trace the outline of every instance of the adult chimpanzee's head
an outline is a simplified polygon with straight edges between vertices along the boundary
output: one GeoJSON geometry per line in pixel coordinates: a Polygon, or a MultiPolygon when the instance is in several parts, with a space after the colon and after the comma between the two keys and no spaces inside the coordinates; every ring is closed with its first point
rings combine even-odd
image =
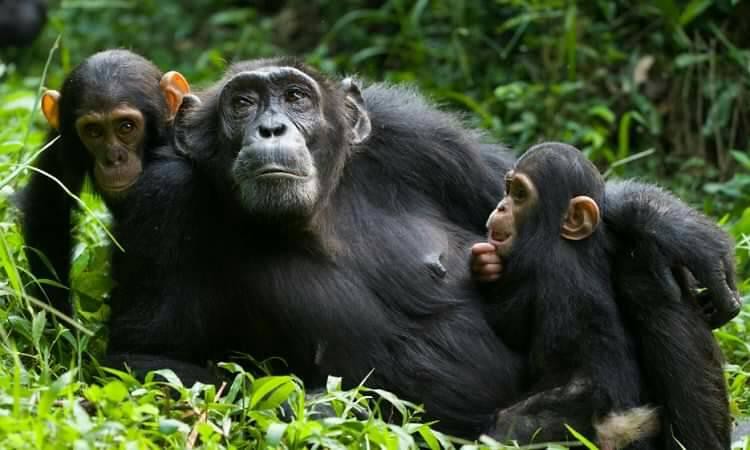
{"type": "Polygon", "coordinates": [[[337,183],[352,145],[362,142],[370,133],[370,122],[358,87],[351,79],[335,83],[296,61],[281,59],[249,61],[233,66],[226,77],[203,95],[204,104],[183,108],[178,116],[175,131],[177,148],[203,161],[204,167],[210,167],[218,183],[235,190],[244,209],[255,217],[273,220],[288,218],[309,220],[337,183]]]}
{"type": "MultiPolygon", "coordinates": [[[[64,81],[61,91],[47,90],[42,97],[42,110],[49,123],[61,133],[67,151],[89,153],[87,166],[93,175],[97,189],[108,199],[118,198],[134,184],[141,173],[145,148],[150,148],[164,142],[166,125],[178,108],[183,95],[189,91],[189,85],[179,73],[171,72],[163,76],[160,70],[147,60],[127,50],[110,50],[98,53],[88,58],[71,72],[64,81]]],[[[80,158],[81,155],[67,154],[71,158],[80,158]]]]}
{"type": "Polygon", "coordinates": [[[599,224],[600,216],[599,205],[603,204],[604,192],[604,181],[596,168],[575,147],[558,143],[546,143],[532,147],[519,160],[513,169],[505,175],[505,196],[488,218],[489,239],[499,255],[512,261],[515,256],[527,253],[540,254],[553,249],[565,241],[580,241],[592,235],[599,224]],[[530,249],[531,244],[540,248],[530,249]]]}

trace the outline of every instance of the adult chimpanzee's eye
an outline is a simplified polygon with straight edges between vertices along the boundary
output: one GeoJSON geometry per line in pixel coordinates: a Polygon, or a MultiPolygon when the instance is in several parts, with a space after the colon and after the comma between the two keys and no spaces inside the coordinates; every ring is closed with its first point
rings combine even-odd
{"type": "Polygon", "coordinates": [[[89,124],[84,127],[84,134],[89,138],[98,138],[102,136],[103,132],[101,128],[98,124],[89,124]]]}
{"type": "Polygon", "coordinates": [[[295,103],[301,100],[305,99],[309,97],[306,92],[299,88],[289,88],[285,93],[285,98],[286,102],[291,103],[295,103]]]}
{"type": "Polygon", "coordinates": [[[237,113],[242,114],[247,113],[250,109],[256,105],[255,99],[249,96],[241,96],[233,97],[232,104],[233,110],[237,113]]]}
{"type": "Polygon", "coordinates": [[[132,132],[135,128],[135,125],[132,121],[128,120],[123,120],[119,125],[119,133],[122,134],[128,134],[132,132]]]}

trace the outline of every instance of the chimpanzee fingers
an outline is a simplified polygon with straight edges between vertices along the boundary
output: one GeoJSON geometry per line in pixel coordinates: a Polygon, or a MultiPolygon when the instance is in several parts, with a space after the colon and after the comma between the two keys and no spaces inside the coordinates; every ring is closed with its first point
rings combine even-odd
{"type": "Polygon", "coordinates": [[[502,269],[500,265],[495,264],[493,265],[486,266],[479,271],[475,271],[475,277],[481,282],[489,282],[498,280],[501,277],[502,269]]]}
{"type": "Polygon", "coordinates": [[[476,271],[477,275],[484,276],[499,275],[502,271],[502,265],[498,263],[493,263],[489,264],[485,264],[476,271]]]}
{"type": "Polygon", "coordinates": [[[680,285],[684,301],[693,302],[697,307],[708,325],[712,328],[717,328],[725,324],[738,314],[741,306],[740,298],[736,287],[733,262],[719,262],[720,267],[709,268],[701,267],[695,264],[690,267],[679,267],[674,270],[674,274],[680,285]]]}
{"type": "Polygon", "coordinates": [[[490,253],[495,254],[495,249],[494,245],[487,242],[480,242],[472,245],[471,250],[473,256],[476,256],[490,253]]]}
{"type": "Polygon", "coordinates": [[[502,274],[500,270],[496,270],[491,272],[485,272],[481,273],[477,271],[473,273],[474,278],[481,282],[486,282],[495,281],[500,278],[501,274],[502,274]]]}
{"type": "Polygon", "coordinates": [[[471,270],[475,277],[476,277],[481,281],[493,281],[498,278],[502,271],[502,265],[499,258],[495,260],[485,261],[475,261],[472,263],[471,270]]]}
{"type": "Polygon", "coordinates": [[[735,286],[733,268],[727,269],[727,264],[721,262],[719,267],[712,270],[692,272],[700,288],[695,295],[700,305],[708,305],[708,308],[703,308],[704,314],[707,314],[706,319],[711,328],[717,328],[725,324],[735,317],[739,313],[741,306],[741,302],[739,294],[735,286]]]}
{"type": "Polygon", "coordinates": [[[494,253],[487,253],[475,256],[474,261],[475,264],[480,265],[497,264],[501,264],[501,260],[499,256],[493,252],[494,253]]]}

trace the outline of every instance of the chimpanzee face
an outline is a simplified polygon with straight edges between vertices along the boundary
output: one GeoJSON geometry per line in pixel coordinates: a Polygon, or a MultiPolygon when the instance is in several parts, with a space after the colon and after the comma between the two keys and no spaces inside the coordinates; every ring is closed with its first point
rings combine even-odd
{"type": "Polygon", "coordinates": [[[589,238],[600,222],[599,206],[593,198],[602,198],[604,186],[603,181],[595,167],[575,148],[561,144],[549,143],[534,146],[521,157],[514,168],[505,175],[505,195],[488,219],[488,241],[494,245],[499,256],[506,257],[514,250],[522,252],[520,248],[530,243],[537,247],[554,246],[563,241],[579,241],[589,238]]]}
{"type": "Polygon", "coordinates": [[[48,90],[42,96],[41,109],[49,124],[61,133],[65,148],[64,157],[84,160],[94,179],[97,190],[108,202],[121,200],[138,180],[143,170],[145,153],[162,142],[169,123],[181,104],[183,98],[191,89],[182,74],[172,72],[162,75],[160,70],[147,60],[126,50],[107,50],[91,56],[73,70],[63,83],[62,91],[48,90]]]}
{"type": "Polygon", "coordinates": [[[142,171],[142,161],[145,138],[145,120],[143,114],[137,108],[125,103],[112,108],[99,111],[91,111],[78,117],[75,123],[76,130],[81,141],[94,160],[93,174],[97,186],[106,197],[115,197],[126,191],[136,182],[142,171]]]}
{"type": "Polygon", "coordinates": [[[529,217],[537,205],[537,191],[531,179],[524,173],[509,170],[505,177],[505,196],[489,216],[487,224],[489,242],[494,245],[498,254],[503,257],[508,255],[521,227],[529,217]]]}
{"type": "Polygon", "coordinates": [[[241,203],[251,213],[256,213],[266,216],[310,216],[318,199],[320,190],[318,173],[311,149],[325,121],[321,106],[321,91],[317,82],[302,71],[291,67],[269,67],[240,73],[229,79],[220,95],[219,104],[221,121],[225,138],[237,152],[231,167],[231,177],[238,187],[241,203]]]}

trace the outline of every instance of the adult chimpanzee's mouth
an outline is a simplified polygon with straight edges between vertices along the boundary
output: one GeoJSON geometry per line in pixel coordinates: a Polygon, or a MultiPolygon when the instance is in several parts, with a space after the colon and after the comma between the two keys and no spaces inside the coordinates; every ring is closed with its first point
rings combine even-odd
{"type": "Polygon", "coordinates": [[[307,178],[307,176],[303,174],[288,168],[274,165],[267,165],[262,167],[255,171],[255,178],[295,178],[300,179],[307,178]]]}

